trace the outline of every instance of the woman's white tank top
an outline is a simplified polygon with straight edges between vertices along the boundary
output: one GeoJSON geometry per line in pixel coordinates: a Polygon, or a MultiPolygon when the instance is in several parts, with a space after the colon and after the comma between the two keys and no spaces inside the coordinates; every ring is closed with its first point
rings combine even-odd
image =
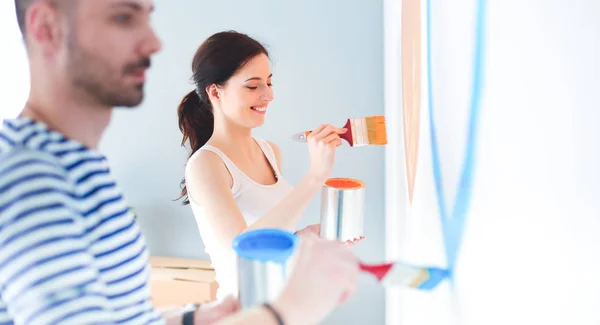
{"type": "MultiPolygon", "coordinates": [[[[255,139],[274,170],[278,181],[271,185],[265,185],[255,182],[243,172],[219,149],[213,146],[206,145],[197,151],[204,150],[211,151],[219,156],[225,164],[232,177],[233,183],[231,191],[236,203],[248,226],[250,226],[269,211],[291,191],[292,187],[282,176],[279,170],[274,152],[268,142],[262,139],[255,139]]],[[[230,294],[237,295],[237,265],[236,256],[231,247],[224,247],[217,241],[211,228],[206,219],[204,209],[190,198],[190,203],[205,249],[211,260],[212,266],[215,270],[218,284],[217,299],[221,299],[230,294]]]]}

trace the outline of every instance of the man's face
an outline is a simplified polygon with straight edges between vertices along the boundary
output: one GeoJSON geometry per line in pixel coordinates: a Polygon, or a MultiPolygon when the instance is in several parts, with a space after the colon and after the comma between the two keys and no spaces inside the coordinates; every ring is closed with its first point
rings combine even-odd
{"type": "Polygon", "coordinates": [[[85,99],[102,105],[111,106],[133,107],[139,105],[143,99],[143,92],[146,70],[150,67],[150,56],[159,51],[161,45],[150,24],[150,15],[153,8],[152,0],[80,0],[70,16],[64,44],[66,48],[64,59],[65,70],[73,85],[85,99]]]}

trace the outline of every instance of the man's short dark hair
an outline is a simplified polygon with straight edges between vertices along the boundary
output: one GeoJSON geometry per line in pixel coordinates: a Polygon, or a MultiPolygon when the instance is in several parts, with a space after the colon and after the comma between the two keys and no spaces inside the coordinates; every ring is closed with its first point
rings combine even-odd
{"type": "MultiPolygon", "coordinates": [[[[15,0],[15,10],[18,24],[21,32],[24,37],[26,29],[25,23],[26,25],[26,13],[30,6],[38,0],[15,0]]],[[[64,12],[64,11],[71,12],[70,10],[74,8],[77,2],[76,1],[56,0],[52,1],[56,8],[64,12]]]]}
{"type": "Polygon", "coordinates": [[[26,12],[29,7],[32,3],[36,1],[37,0],[15,0],[15,8],[17,20],[19,27],[20,30],[23,35],[25,34],[25,20],[26,12]]]}

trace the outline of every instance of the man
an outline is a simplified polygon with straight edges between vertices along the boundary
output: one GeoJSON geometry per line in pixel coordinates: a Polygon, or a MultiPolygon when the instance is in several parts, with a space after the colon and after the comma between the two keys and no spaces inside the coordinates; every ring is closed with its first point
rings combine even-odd
{"type": "MultiPolygon", "coordinates": [[[[150,57],[160,50],[161,45],[150,25],[151,0],[15,0],[18,21],[26,43],[30,66],[31,88],[29,97],[20,117],[5,122],[0,132],[0,324],[87,324],[91,323],[182,324],[182,312],[160,312],[153,309],[150,298],[148,254],[144,240],[110,171],[105,157],[96,150],[102,134],[109,122],[113,107],[135,107],[142,101],[145,72],[150,66],[150,57]]],[[[314,324],[323,319],[339,302],[340,296],[351,294],[357,281],[358,265],[356,258],[340,244],[305,235],[295,269],[282,295],[268,306],[240,311],[234,299],[228,299],[218,304],[198,308],[185,317],[193,316],[195,324],[279,324],[278,316],[287,324],[314,324]]]]}

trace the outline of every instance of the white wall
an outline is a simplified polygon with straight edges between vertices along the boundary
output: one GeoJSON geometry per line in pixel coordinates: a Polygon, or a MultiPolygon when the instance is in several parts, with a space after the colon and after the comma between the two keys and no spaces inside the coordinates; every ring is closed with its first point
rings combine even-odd
{"type": "Polygon", "coordinates": [[[6,118],[12,118],[17,116],[24,106],[29,90],[29,74],[26,54],[24,46],[15,16],[14,1],[0,1],[0,44],[2,44],[2,51],[0,55],[0,94],[2,97],[2,103],[0,107],[0,121],[6,118]]]}
{"type": "MultiPolygon", "coordinates": [[[[600,244],[600,179],[599,112],[600,100],[600,55],[599,30],[600,3],[594,0],[582,1],[488,1],[485,49],[484,92],[480,122],[473,196],[453,291],[446,284],[430,294],[402,289],[389,290],[387,304],[387,324],[490,324],[600,324],[600,260],[597,255],[600,244]]],[[[475,0],[452,2],[432,0],[432,69],[435,109],[447,203],[454,199],[465,144],[466,125],[472,77],[473,41],[475,0]]],[[[426,44],[423,40],[421,141],[415,198],[411,207],[407,201],[403,146],[387,146],[387,258],[399,258],[416,263],[445,265],[432,171],[427,105],[426,44]]],[[[402,133],[399,111],[401,107],[399,56],[400,1],[385,0],[385,68],[386,110],[391,134],[401,143],[402,133]]],[[[425,27],[425,1],[422,0],[422,19],[425,27]]]]}

